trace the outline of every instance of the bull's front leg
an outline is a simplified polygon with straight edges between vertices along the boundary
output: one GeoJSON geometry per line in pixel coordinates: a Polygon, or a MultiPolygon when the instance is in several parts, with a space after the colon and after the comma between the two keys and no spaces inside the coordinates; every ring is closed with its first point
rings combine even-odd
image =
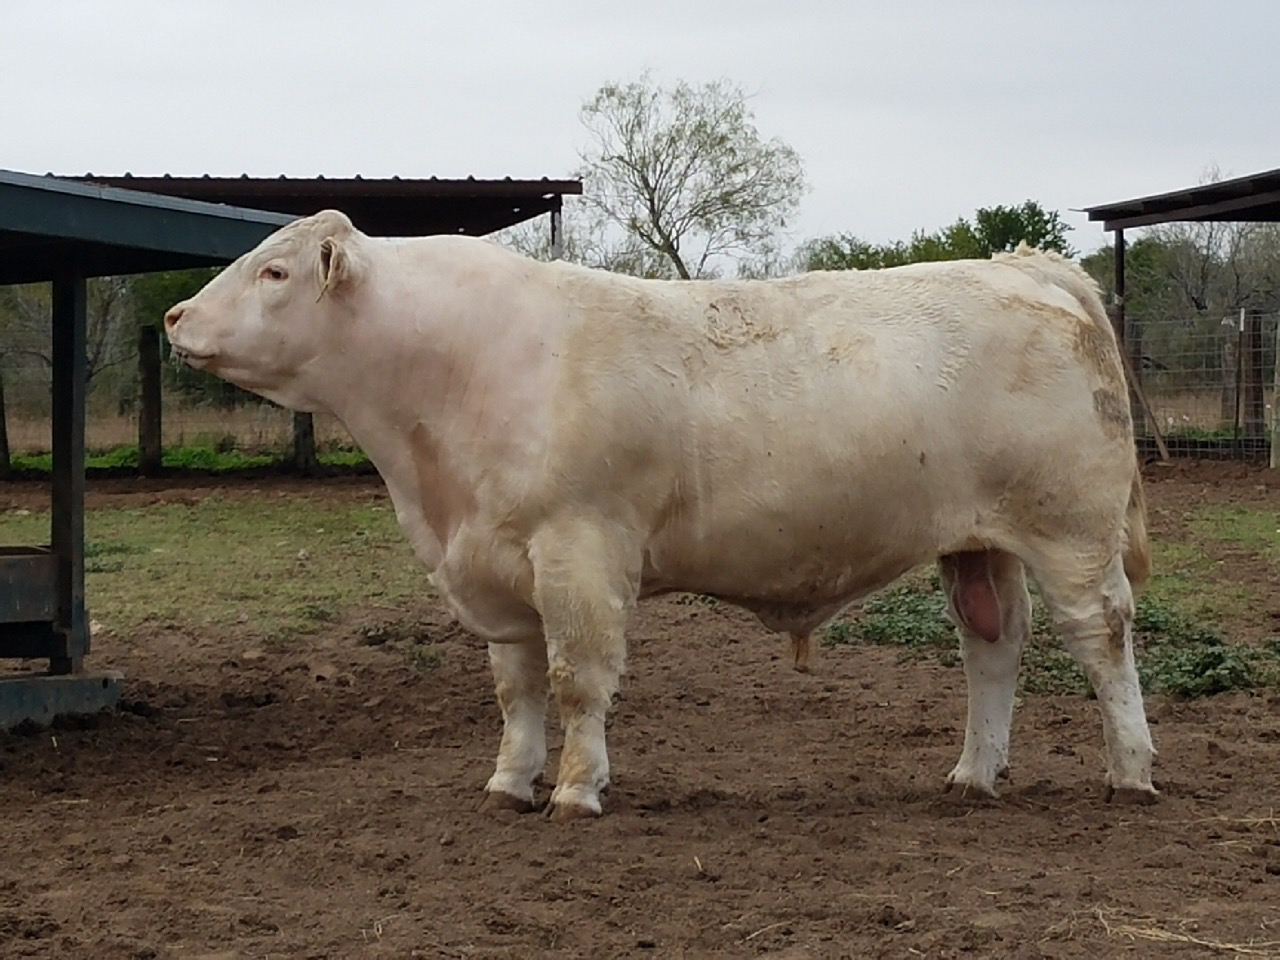
{"type": "Polygon", "coordinates": [[[592,522],[564,522],[539,532],[529,543],[534,569],[534,599],[544,624],[551,687],[558,702],[564,734],[564,743],[550,809],[551,818],[561,820],[601,815],[601,792],[609,785],[609,761],[606,748],[605,719],[625,664],[625,626],[639,588],[639,554],[624,531],[592,522]]]}
{"type": "Polygon", "coordinates": [[[544,770],[547,754],[545,727],[547,688],[547,648],[541,635],[526,642],[489,644],[489,654],[497,696],[503,714],[503,733],[495,770],[486,787],[485,809],[529,812],[535,808],[534,786],[544,770]]]}

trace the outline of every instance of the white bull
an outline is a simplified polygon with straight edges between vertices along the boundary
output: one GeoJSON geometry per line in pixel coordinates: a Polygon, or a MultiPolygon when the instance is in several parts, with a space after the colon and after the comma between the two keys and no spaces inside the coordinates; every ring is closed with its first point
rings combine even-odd
{"type": "Polygon", "coordinates": [[[333,412],[370,457],[388,486],[398,520],[451,612],[488,645],[505,727],[485,804],[531,810],[546,760],[545,717],[548,683],[558,703],[565,740],[550,812],[558,818],[599,814],[609,775],[604,723],[624,665],[624,631],[637,598],[677,590],[713,595],[753,611],[768,627],[804,638],[844,607],[923,563],[937,561],[959,635],[969,690],[964,747],[947,783],[986,795],[1006,769],[1017,674],[1032,612],[1024,572],[1037,581],[1056,626],[1099,697],[1106,750],[1106,794],[1150,799],[1153,751],[1133,659],[1131,585],[1149,570],[1145,516],[1121,360],[1094,283],[1072,262],[1025,248],[992,260],[923,264],[882,271],[809,274],[768,281],[654,282],[522,257],[486,240],[452,236],[391,240],[364,236],[340,212],[326,211],[282,228],[164,317],[172,348],[184,361],[296,410],[333,412]]]}

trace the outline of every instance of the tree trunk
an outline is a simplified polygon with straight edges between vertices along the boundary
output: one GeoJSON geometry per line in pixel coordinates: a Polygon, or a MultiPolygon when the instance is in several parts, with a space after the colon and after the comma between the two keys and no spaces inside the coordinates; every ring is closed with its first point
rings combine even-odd
{"type": "Polygon", "coordinates": [[[155,476],[160,472],[162,465],[162,418],[161,355],[159,331],[155,326],[148,325],[140,328],[138,345],[139,350],[140,398],[138,429],[139,433],[139,470],[143,476],[155,476]]]}
{"type": "Polygon", "coordinates": [[[317,466],[317,460],[313,416],[308,413],[293,413],[293,467],[296,472],[305,476],[313,474],[317,466]]]}

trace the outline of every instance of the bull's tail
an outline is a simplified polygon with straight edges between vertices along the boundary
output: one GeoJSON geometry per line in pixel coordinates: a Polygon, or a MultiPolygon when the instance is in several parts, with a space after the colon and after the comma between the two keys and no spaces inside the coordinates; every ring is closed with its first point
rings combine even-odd
{"type": "Polygon", "coordinates": [[[1146,520],[1146,506],[1140,469],[1136,463],[1134,471],[1123,531],[1122,557],[1125,572],[1135,592],[1149,579],[1152,567],[1146,520]]]}

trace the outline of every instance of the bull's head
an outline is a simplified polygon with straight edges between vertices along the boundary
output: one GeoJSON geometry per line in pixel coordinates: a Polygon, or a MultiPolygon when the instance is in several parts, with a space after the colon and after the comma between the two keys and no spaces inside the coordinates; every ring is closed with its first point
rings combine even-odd
{"type": "Polygon", "coordinates": [[[207,370],[221,378],[294,409],[313,410],[323,406],[307,387],[306,376],[319,358],[341,351],[342,329],[341,316],[351,310],[348,301],[362,271],[358,246],[362,236],[342,212],[327,210],[285,226],[229,266],[191,298],[172,307],[164,317],[165,330],[175,355],[193,368],[207,370]]]}

